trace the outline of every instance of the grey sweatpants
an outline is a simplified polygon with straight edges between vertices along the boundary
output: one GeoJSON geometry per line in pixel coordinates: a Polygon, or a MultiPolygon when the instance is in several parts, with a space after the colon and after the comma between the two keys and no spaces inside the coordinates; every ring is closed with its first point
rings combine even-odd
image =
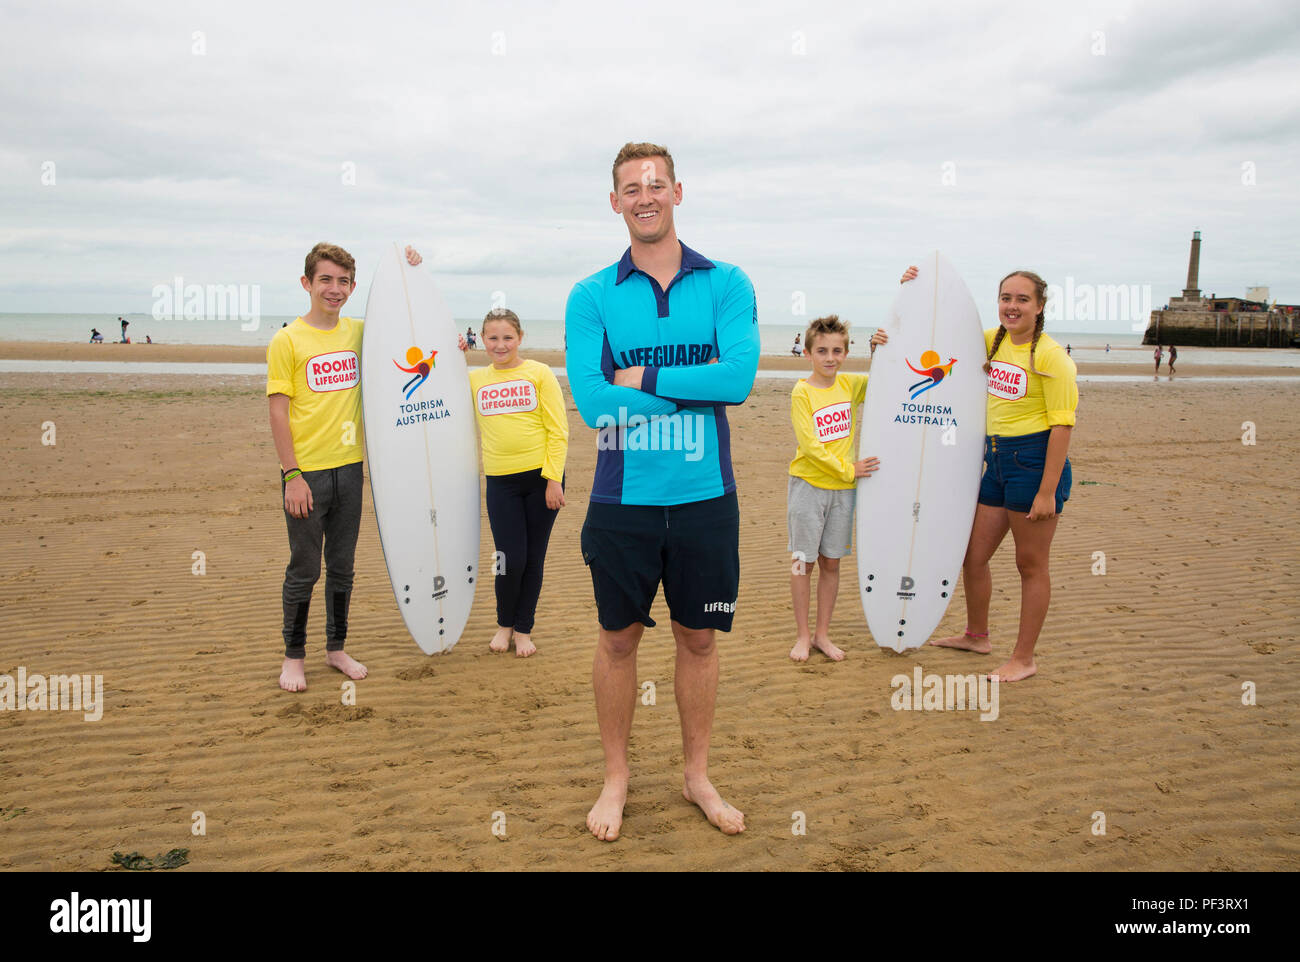
{"type": "Polygon", "coordinates": [[[340,467],[302,473],[312,493],[313,506],[307,518],[294,518],[285,511],[291,555],[283,586],[283,631],[286,657],[305,659],[306,627],[313,588],[319,578],[323,552],[326,569],[326,651],[343,650],[347,632],[348,610],[354,572],[353,565],[362,507],[363,476],[362,463],[356,462],[340,467]]]}

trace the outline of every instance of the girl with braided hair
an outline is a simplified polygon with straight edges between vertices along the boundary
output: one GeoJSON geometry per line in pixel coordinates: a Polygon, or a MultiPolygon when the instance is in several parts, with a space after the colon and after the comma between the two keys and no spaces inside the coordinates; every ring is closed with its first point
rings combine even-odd
{"type": "MultiPolygon", "coordinates": [[[[1014,271],[1000,282],[998,301],[999,326],[985,331],[987,394],[985,467],[973,526],[962,570],[968,621],[963,635],[933,640],[929,644],[987,654],[993,650],[987,633],[992,584],[989,562],[1009,530],[1013,535],[1022,593],[1017,643],[1009,660],[990,675],[1006,683],[1035,675],[1034,649],[1050,603],[1049,552],[1059,518],[1070,492],[1072,473],[1067,455],[1078,399],[1075,364],[1060,345],[1044,333],[1045,281],[1030,271],[1014,271]]],[[[915,278],[918,269],[909,266],[902,282],[915,278]]]]}

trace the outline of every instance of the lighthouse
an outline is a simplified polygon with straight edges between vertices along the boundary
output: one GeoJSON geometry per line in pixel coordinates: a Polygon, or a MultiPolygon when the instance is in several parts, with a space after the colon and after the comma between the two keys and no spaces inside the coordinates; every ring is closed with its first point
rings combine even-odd
{"type": "Polygon", "coordinates": [[[1183,298],[1190,300],[1199,300],[1201,296],[1198,277],[1199,271],[1199,260],[1201,240],[1200,231],[1196,230],[1193,235],[1189,256],[1188,273],[1186,287],[1183,292],[1183,298]]]}
{"type": "Polygon", "coordinates": [[[1199,265],[1201,249],[1201,231],[1195,230],[1191,239],[1186,286],[1180,296],[1171,297],[1165,309],[1152,311],[1143,340],[1144,344],[1165,344],[1236,347],[1258,346],[1273,347],[1300,346],[1300,305],[1268,304],[1266,294],[1258,300],[1251,297],[1204,297],[1199,286],[1199,265]]]}

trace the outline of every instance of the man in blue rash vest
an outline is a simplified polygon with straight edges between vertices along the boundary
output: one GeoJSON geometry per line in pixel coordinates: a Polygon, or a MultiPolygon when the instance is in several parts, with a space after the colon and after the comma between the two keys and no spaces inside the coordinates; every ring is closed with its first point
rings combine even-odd
{"type": "Polygon", "coordinates": [[[611,208],[624,218],[631,244],[619,261],[575,285],[566,305],[566,365],[572,394],[582,419],[599,432],[597,465],[581,540],[584,559],[591,571],[600,624],[592,678],[605,765],[603,790],[586,820],[596,838],[612,842],[620,833],[629,777],[627,750],[637,693],[636,652],[645,627],[655,624],[648,614],[662,579],[676,646],[675,688],[684,748],[684,796],[726,835],[744,831],[744,814],[723,800],[708,778],[707,765],[718,678],[717,630],[730,631],[739,586],[738,511],[725,406],[743,403],[753,386],[760,350],[753,285],[739,268],[703,257],[678,241],[672,216],[683,195],[668,151],[660,145],[628,143],[615,158],[611,208]]]}

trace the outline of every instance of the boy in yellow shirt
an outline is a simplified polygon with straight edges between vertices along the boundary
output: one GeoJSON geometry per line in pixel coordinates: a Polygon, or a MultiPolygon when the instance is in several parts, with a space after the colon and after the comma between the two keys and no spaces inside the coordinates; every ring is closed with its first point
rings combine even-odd
{"type": "MultiPolygon", "coordinates": [[[[310,311],[276,332],[268,347],[268,394],[272,435],[281,467],[283,499],[291,553],[282,591],[285,652],[279,684],[286,691],[305,691],[305,653],[306,627],[312,592],[320,573],[323,552],[326,568],[326,663],[354,680],[366,677],[367,669],[344,651],[363,488],[363,451],[360,380],[360,358],[363,322],[339,314],[355,287],[355,261],[344,248],[321,242],[308,253],[301,283],[310,296],[310,311]]],[[[412,266],[420,263],[421,256],[408,246],[407,257],[412,266]]]]}
{"type": "MultiPolygon", "coordinates": [[[[853,461],[857,423],[855,412],[864,399],[868,375],[838,372],[848,354],[849,330],[835,314],[812,321],[804,337],[805,352],[811,364],[810,376],[797,382],[791,394],[791,417],[799,449],[789,468],[787,518],[792,559],[791,588],[798,636],[789,656],[798,663],[807,660],[813,647],[834,661],[842,660],[845,653],[829,640],[829,628],[839,584],[839,560],[850,551],[857,479],[870,476],[880,465],[876,456],[853,461]],[[815,557],[819,570],[816,631],[810,635],[808,617],[811,589],[810,559],[815,557]]],[[[871,339],[871,350],[888,340],[884,330],[877,330],[871,339]]]]}

